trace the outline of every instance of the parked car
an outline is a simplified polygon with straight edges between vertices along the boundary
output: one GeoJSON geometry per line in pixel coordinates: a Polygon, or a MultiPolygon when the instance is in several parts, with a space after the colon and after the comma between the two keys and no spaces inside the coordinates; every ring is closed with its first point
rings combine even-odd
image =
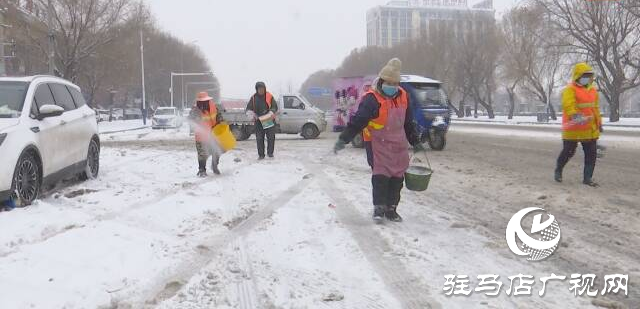
{"type": "Polygon", "coordinates": [[[110,113],[110,117],[109,121],[113,121],[124,120],[124,110],[120,108],[114,108],[108,113],[110,113]]]}
{"type": "Polygon", "coordinates": [[[160,107],[155,110],[154,116],[152,120],[152,128],[155,129],[178,128],[182,127],[183,123],[183,119],[178,109],[174,107],[160,107]]]}
{"type": "Polygon", "coordinates": [[[123,120],[134,120],[141,119],[143,118],[143,114],[141,110],[142,109],[140,109],[132,108],[124,110],[123,120]]]}
{"type": "Polygon", "coordinates": [[[96,109],[97,116],[97,120],[98,122],[109,121],[109,110],[96,109]]]}
{"type": "MultiPolygon", "coordinates": [[[[320,133],[326,130],[327,124],[325,117],[325,112],[313,106],[307,99],[300,95],[294,94],[281,95],[277,100],[279,109],[277,114],[276,129],[276,133],[293,134],[299,134],[306,139],[314,139],[318,137],[320,133]]],[[[227,109],[225,105],[223,115],[224,120],[229,123],[232,131],[237,140],[247,140],[255,131],[255,123],[246,116],[244,108],[239,108],[227,109]]]]}
{"type": "Polygon", "coordinates": [[[12,199],[24,205],[28,205],[38,198],[42,188],[56,183],[61,180],[77,176],[83,179],[94,178],[99,174],[100,142],[95,112],[86,104],[79,87],[63,79],[47,76],[34,76],[17,78],[0,78],[0,159],[0,201],[12,199]]]}

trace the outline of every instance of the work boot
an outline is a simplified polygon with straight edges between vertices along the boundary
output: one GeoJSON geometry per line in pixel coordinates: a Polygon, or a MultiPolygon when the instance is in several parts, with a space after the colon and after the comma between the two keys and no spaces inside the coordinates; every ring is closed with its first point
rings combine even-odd
{"type": "Polygon", "coordinates": [[[199,160],[199,170],[197,176],[200,177],[205,177],[207,176],[206,169],[206,161],[199,160]]]}
{"type": "Polygon", "coordinates": [[[591,187],[597,187],[600,185],[592,180],[595,167],[596,166],[585,166],[584,169],[584,177],[583,184],[587,185],[591,187]]]}
{"type": "Polygon", "coordinates": [[[265,158],[265,156],[263,155],[261,156],[259,156],[258,160],[264,160],[265,158]]]}
{"type": "Polygon", "coordinates": [[[269,154],[268,157],[272,159],[274,158],[274,154],[269,154]]]}
{"type": "Polygon", "coordinates": [[[388,206],[387,210],[386,208],[385,216],[389,221],[396,222],[401,222],[404,220],[403,219],[397,212],[397,206],[388,206]]]}
{"type": "Polygon", "coordinates": [[[212,170],[215,175],[220,175],[221,173],[218,167],[219,163],[219,159],[215,159],[215,157],[212,161],[212,170]]]}
{"type": "Polygon", "coordinates": [[[563,182],[562,171],[558,169],[556,169],[554,174],[554,178],[556,182],[561,183],[563,182]]]}
{"type": "Polygon", "coordinates": [[[381,224],[383,221],[385,215],[386,207],[387,206],[382,206],[376,205],[378,206],[374,206],[374,208],[373,219],[376,224],[381,224]]]}

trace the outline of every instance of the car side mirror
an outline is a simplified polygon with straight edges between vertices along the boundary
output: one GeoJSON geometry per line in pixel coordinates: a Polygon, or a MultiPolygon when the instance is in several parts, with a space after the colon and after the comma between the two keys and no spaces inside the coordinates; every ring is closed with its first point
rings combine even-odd
{"type": "Polygon", "coordinates": [[[305,110],[306,108],[306,107],[304,103],[300,103],[299,107],[301,110],[305,110]]]}
{"type": "Polygon", "coordinates": [[[59,116],[63,114],[65,110],[61,107],[56,105],[42,105],[39,110],[39,114],[37,118],[38,120],[42,120],[49,117],[54,117],[59,116]]]}

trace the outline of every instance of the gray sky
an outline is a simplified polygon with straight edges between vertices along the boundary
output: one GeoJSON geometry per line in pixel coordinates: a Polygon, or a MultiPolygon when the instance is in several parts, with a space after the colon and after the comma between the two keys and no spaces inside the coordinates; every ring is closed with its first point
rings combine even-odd
{"type": "MultiPolygon", "coordinates": [[[[308,75],[320,69],[336,68],[352,49],[366,45],[366,11],[370,7],[388,2],[388,0],[253,0],[249,1],[233,0],[147,0],[160,26],[188,43],[195,41],[208,59],[222,86],[222,96],[233,98],[248,98],[254,91],[254,83],[262,79],[273,92],[287,91],[290,85],[295,92],[308,75]]],[[[498,12],[512,4],[515,0],[493,0],[498,12]]]]}

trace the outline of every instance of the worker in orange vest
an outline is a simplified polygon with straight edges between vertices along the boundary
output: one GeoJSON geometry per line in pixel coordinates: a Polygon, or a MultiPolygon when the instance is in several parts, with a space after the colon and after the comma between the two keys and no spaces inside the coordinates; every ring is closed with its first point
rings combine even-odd
{"type": "Polygon", "coordinates": [[[266,135],[267,141],[267,155],[271,158],[273,158],[275,149],[276,115],[278,111],[278,105],[272,94],[266,90],[266,84],[263,82],[257,82],[255,86],[256,92],[251,98],[247,104],[246,111],[255,122],[255,130],[259,160],[263,160],[265,157],[265,145],[264,141],[266,135]]]}
{"type": "Polygon", "coordinates": [[[557,160],[557,164],[554,177],[557,182],[562,182],[562,175],[564,167],[575,154],[578,143],[581,143],[585,155],[583,184],[593,187],[599,186],[593,179],[597,156],[597,142],[602,131],[602,119],[599,106],[599,97],[598,92],[594,84],[595,76],[593,69],[586,63],[578,63],[574,68],[571,83],[563,90],[562,97],[562,106],[563,112],[562,127],[563,149],[557,160]]]}
{"type": "Polygon", "coordinates": [[[198,177],[207,177],[206,166],[208,158],[212,156],[212,163],[211,167],[214,174],[219,175],[220,171],[218,167],[220,156],[222,152],[213,137],[212,130],[216,125],[223,121],[221,113],[218,113],[218,109],[212,98],[207,92],[201,92],[197,94],[196,104],[191,108],[190,118],[193,122],[195,129],[195,134],[196,146],[199,168],[198,177]]]}
{"type": "Polygon", "coordinates": [[[409,166],[409,144],[413,145],[415,151],[424,150],[419,140],[411,109],[409,105],[409,97],[407,92],[400,87],[401,75],[401,61],[394,57],[381,71],[371,90],[365,94],[356,113],[352,118],[336,143],[334,149],[336,153],[344,148],[356,135],[365,130],[365,140],[371,140],[371,154],[373,175],[372,180],[372,188],[374,209],[373,218],[376,223],[381,223],[384,218],[394,222],[402,222],[402,218],[396,211],[401,198],[401,193],[404,183],[404,175],[409,166]]]}

